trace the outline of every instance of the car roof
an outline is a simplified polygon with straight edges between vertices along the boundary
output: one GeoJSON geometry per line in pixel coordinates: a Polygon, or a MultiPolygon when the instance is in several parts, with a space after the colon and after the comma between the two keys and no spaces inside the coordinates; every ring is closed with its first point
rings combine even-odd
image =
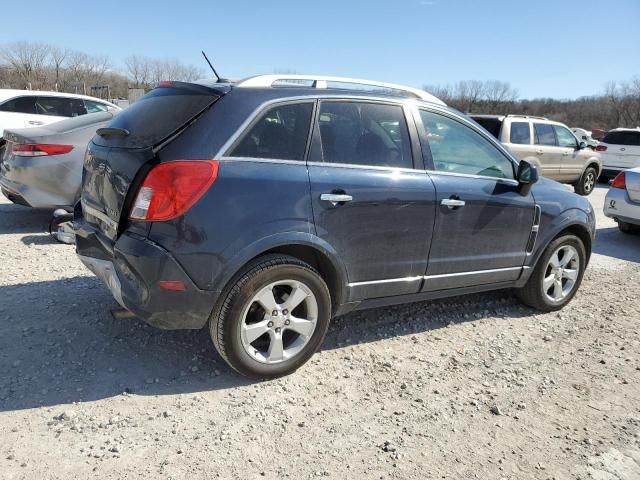
{"type": "Polygon", "coordinates": [[[637,128],[617,128],[610,130],[606,133],[613,132],[626,132],[624,131],[636,132],[640,131],[640,127],[635,127],[637,128]]]}
{"type": "MultiPolygon", "coordinates": [[[[295,92],[299,95],[310,96],[341,95],[348,96],[372,95],[379,98],[409,98],[433,104],[446,106],[445,102],[423,90],[403,85],[376,81],[343,77],[289,74],[273,74],[269,75],[260,75],[237,81],[230,81],[226,80],[222,82],[211,79],[203,79],[191,83],[226,92],[232,89],[274,91],[295,92]],[[359,85],[364,88],[353,88],[359,85]]],[[[169,83],[182,83],[180,82],[165,82],[169,83]]]]}
{"type": "Polygon", "coordinates": [[[120,109],[120,107],[106,100],[84,95],[63,92],[31,90],[9,89],[0,89],[0,101],[4,101],[13,98],[21,96],[39,96],[62,97],[83,99],[95,101],[109,105],[120,109]]]}

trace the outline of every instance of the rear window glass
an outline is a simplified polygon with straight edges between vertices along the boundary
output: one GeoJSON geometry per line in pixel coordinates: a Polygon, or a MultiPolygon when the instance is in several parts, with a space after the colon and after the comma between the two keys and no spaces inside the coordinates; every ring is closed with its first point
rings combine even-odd
{"type": "Polygon", "coordinates": [[[489,132],[497,139],[499,139],[500,132],[502,124],[502,121],[496,118],[472,117],[474,120],[489,132]]]}
{"type": "Polygon", "coordinates": [[[556,146],[556,140],[554,130],[551,125],[547,124],[534,123],[535,139],[535,143],[541,145],[556,146]]]}
{"type": "Polygon", "coordinates": [[[131,148],[139,148],[153,146],[159,143],[179,129],[221,96],[213,91],[197,88],[162,87],[154,89],[117,115],[108,127],[127,130],[130,134],[126,136],[110,136],[104,137],[96,136],[93,140],[97,145],[131,148]]]}
{"type": "Polygon", "coordinates": [[[510,143],[515,144],[531,144],[530,127],[528,122],[513,122],[511,125],[510,139],[510,143]]]}

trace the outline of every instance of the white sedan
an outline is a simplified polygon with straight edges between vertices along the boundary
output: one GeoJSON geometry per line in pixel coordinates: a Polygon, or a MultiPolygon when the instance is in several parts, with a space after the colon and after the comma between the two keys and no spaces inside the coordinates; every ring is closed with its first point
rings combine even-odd
{"type": "Polygon", "coordinates": [[[614,219],[617,223],[620,230],[626,233],[636,233],[640,232],[640,167],[620,172],[611,183],[611,187],[605,199],[604,212],[606,216],[614,219]]]}
{"type": "Polygon", "coordinates": [[[25,128],[41,126],[56,122],[66,118],[84,115],[88,113],[107,112],[117,112],[121,110],[118,106],[102,99],[82,95],[58,92],[0,89],[0,139],[4,129],[15,128],[25,128]]]}

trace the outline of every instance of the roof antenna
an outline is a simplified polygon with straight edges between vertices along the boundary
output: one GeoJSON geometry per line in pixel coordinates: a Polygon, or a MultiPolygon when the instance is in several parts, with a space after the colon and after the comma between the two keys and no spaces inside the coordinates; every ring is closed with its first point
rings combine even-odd
{"type": "Polygon", "coordinates": [[[228,81],[229,80],[220,77],[217,73],[215,69],[204,51],[200,51],[217,79],[217,83],[227,83],[228,81]]]}

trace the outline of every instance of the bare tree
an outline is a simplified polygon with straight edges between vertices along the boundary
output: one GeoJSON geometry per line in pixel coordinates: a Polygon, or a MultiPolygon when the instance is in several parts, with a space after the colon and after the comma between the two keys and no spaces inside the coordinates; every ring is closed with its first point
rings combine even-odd
{"type": "Polygon", "coordinates": [[[151,75],[151,63],[148,58],[135,55],[127,57],[124,61],[127,75],[133,83],[133,86],[137,88],[142,87],[148,87],[151,75]]]}
{"type": "Polygon", "coordinates": [[[51,64],[54,70],[55,76],[55,90],[58,91],[60,84],[60,75],[63,68],[66,60],[69,55],[70,51],[66,48],[54,47],[50,47],[50,54],[51,64]]]}
{"type": "Polygon", "coordinates": [[[44,73],[47,59],[51,48],[47,45],[42,43],[34,43],[23,41],[19,41],[5,45],[0,51],[0,56],[14,71],[19,76],[23,83],[22,88],[37,88],[43,85],[45,81],[44,73]]]}

